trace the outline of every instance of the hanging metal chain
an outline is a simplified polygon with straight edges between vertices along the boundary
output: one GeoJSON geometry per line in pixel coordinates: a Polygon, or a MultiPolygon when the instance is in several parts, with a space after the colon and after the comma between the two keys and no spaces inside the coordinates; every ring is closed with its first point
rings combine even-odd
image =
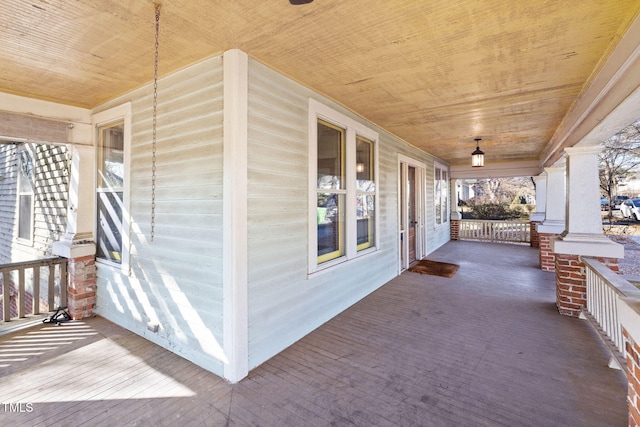
{"type": "Polygon", "coordinates": [[[151,199],[151,225],[150,240],[153,241],[155,233],[155,210],[156,206],[155,202],[156,178],[156,157],[157,135],[157,106],[158,78],[159,34],[160,12],[161,5],[156,3],[155,6],[155,46],[154,69],[153,96],[153,109],[152,132],[152,156],[151,199]]]}

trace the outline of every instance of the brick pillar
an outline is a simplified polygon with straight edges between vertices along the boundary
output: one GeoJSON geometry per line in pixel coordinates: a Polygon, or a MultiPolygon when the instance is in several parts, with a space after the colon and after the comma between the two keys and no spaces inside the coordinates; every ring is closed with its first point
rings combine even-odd
{"type": "Polygon", "coordinates": [[[629,427],[640,427],[640,346],[633,339],[624,327],[622,328],[625,344],[625,353],[627,365],[628,393],[627,397],[629,412],[629,427]]]}
{"type": "Polygon", "coordinates": [[[530,221],[530,246],[533,248],[539,248],[539,235],[537,229],[538,224],[540,224],[540,221],[530,221]]]}
{"type": "MultiPolygon", "coordinates": [[[[586,306],[587,297],[586,290],[586,268],[579,255],[572,255],[555,253],[555,260],[556,284],[556,305],[560,314],[575,317],[579,317],[582,308],[586,306]]],[[[618,259],[612,258],[595,258],[617,273],[618,271],[618,259]]]]}
{"type": "Polygon", "coordinates": [[[459,234],[460,220],[451,219],[450,224],[450,239],[453,240],[459,240],[459,234]]]}
{"type": "Polygon", "coordinates": [[[93,316],[96,304],[96,278],[95,257],[92,255],[68,259],[68,280],[67,307],[72,318],[76,320],[93,316]]]}
{"type": "Polygon", "coordinates": [[[540,262],[540,266],[541,270],[546,271],[555,271],[555,256],[551,248],[550,242],[559,235],[556,234],[542,233],[538,233],[538,242],[540,251],[539,254],[540,262]]]}

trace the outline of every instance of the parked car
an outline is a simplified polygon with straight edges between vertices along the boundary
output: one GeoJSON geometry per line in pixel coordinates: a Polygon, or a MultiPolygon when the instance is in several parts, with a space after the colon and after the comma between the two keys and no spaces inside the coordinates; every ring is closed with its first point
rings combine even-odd
{"type": "Polygon", "coordinates": [[[600,200],[601,206],[601,210],[604,210],[608,208],[608,202],[607,198],[603,197],[602,196],[600,200]]]}
{"type": "Polygon", "coordinates": [[[631,218],[637,220],[635,221],[640,221],[640,197],[635,199],[629,199],[624,201],[620,208],[621,213],[624,218],[631,218]]]}
{"type": "Polygon", "coordinates": [[[615,209],[619,209],[620,207],[624,202],[624,201],[629,199],[629,197],[627,196],[614,196],[613,199],[613,208],[615,209]]]}

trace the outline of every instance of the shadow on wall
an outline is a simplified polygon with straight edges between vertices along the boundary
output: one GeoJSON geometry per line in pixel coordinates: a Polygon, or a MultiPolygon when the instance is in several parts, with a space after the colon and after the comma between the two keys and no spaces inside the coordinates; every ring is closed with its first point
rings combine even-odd
{"type": "MultiPolygon", "coordinates": [[[[204,263],[193,262],[186,265],[180,261],[168,259],[170,253],[162,251],[162,237],[156,237],[153,249],[157,251],[157,256],[139,253],[131,257],[131,275],[127,276],[114,269],[97,264],[99,296],[98,313],[102,316],[124,326],[207,369],[223,376],[223,367],[228,361],[223,349],[222,316],[222,291],[215,286],[213,280],[203,280],[212,271],[207,272],[204,263]]],[[[132,248],[145,248],[140,250],[146,252],[152,247],[134,223],[132,233],[132,248]]]]}

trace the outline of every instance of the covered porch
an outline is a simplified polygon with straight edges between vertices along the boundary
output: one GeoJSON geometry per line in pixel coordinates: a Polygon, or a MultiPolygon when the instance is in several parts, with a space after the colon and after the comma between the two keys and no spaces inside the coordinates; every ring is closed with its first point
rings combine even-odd
{"type": "Polygon", "coordinates": [[[559,315],[555,305],[555,274],[540,270],[537,250],[529,247],[453,240],[431,254],[429,258],[461,265],[453,279],[405,272],[251,372],[238,384],[231,384],[136,335],[99,317],[55,326],[38,326],[0,337],[0,397],[3,423],[14,426],[48,425],[63,420],[67,425],[94,424],[169,425],[178,422],[183,425],[387,425],[622,426],[627,425],[626,382],[622,373],[607,367],[608,353],[586,321],[559,315]]]}

